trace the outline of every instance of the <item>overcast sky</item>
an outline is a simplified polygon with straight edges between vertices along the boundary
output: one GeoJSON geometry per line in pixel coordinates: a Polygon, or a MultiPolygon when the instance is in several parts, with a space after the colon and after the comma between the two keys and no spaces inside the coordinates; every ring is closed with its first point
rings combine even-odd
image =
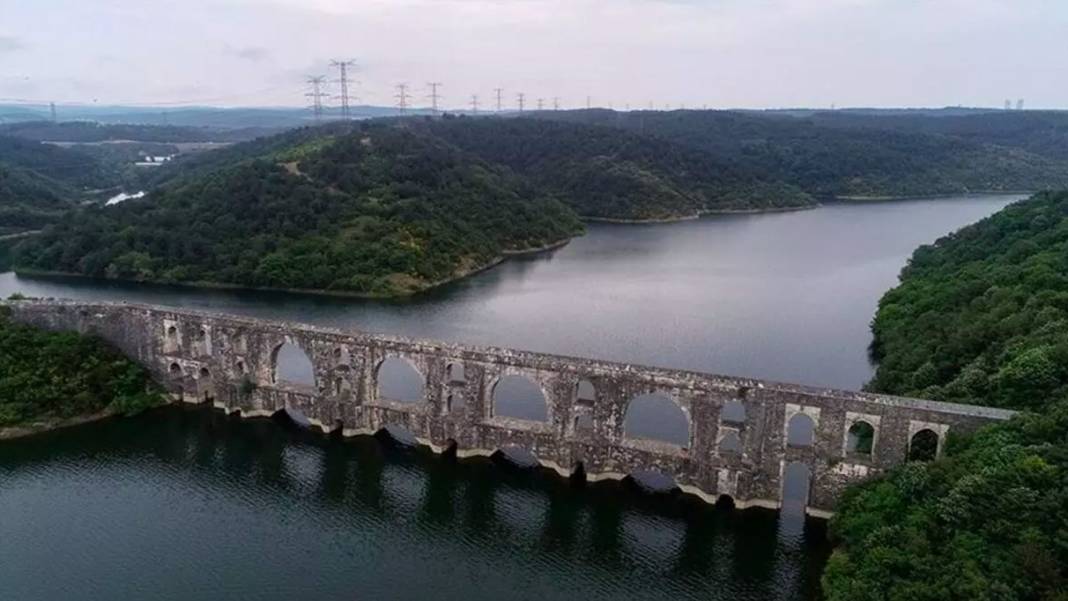
{"type": "Polygon", "coordinates": [[[114,104],[303,105],[304,76],[329,73],[328,60],[336,56],[358,61],[356,92],[361,103],[393,104],[394,84],[408,81],[419,103],[425,103],[426,81],[441,81],[445,105],[462,106],[476,93],[489,104],[495,87],[505,88],[505,104],[514,106],[516,92],[526,92],[529,107],[539,98],[559,97],[563,107],[583,106],[588,94],[596,106],[677,107],[898,106],[1000,106],[1005,98],[1025,98],[1029,107],[1068,107],[1068,0],[140,0],[0,0],[0,101],[25,100],[114,104]]]}

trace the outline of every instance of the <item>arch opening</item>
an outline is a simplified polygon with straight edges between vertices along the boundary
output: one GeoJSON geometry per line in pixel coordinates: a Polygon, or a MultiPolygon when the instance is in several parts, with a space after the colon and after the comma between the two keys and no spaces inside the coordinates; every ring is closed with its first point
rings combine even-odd
{"type": "Polygon", "coordinates": [[[867,455],[872,455],[875,431],[873,426],[867,422],[862,420],[854,423],[849,429],[847,433],[847,444],[846,448],[848,453],[867,455]]]}
{"type": "Polygon", "coordinates": [[[596,398],[596,389],[593,384],[594,383],[584,379],[579,381],[576,387],[576,399],[579,404],[586,405],[594,405],[596,398]]]}
{"type": "Polygon", "coordinates": [[[803,413],[797,413],[790,418],[787,428],[787,445],[793,447],[809,447],[813,446],[815,437],[815,422],[811,416],[803,413]]]}
{"type": "Polygon", "coordinates": [[[523,447],[512,445],[500,447],[492,456],[513,466],[525,469],[533,468],[539,465],[539,460],[531,451],[523,447]]]}
{"type": "Polygon", "coordinates": [[[684,448],[689,446],[690,430],[689,418],[676,402],[663,393],[652,393],[634,397],[628,404],[624,420],[624,436],[628,438],[652,440],[673,444],[684,448]]]}
{"type": "Polygon", "coordinates": [[[799,513],[803,514],[807,508],[811,483],[811,469],[807,464],[800,462],[791,462],[784,466],[782,480],[782,510],[786,513],[795,514],[799,513]]]}
{"type": "Polygon", "coordinates": [[[407,403],[418,403],[425,402],[425,391],[424,380],[420,372],[407,360],[400,357],[392,356],[386,358],[379,366],[376,373],[377,395],[378,399],[407,403]]]}
{"type": "Polygon", "coordinates": [[[443,459],[451,461],[456,460],[459,446],[457,440],[450,438],[445,441],[445,446],[442,452],[443,459]]]}
{"type": "Polygon", "coordinates": [[[334,393],[338,396],[342,396],[351,393],[352,389],[352,385],[348,377],[343,374],[335,375],[334,382],[334,393]]]}
{"type": "Polygon", "coordinates": [[[568,479],[574,484],[583,485],[587,482],[587,476],[585,466],[583,461],[577,461],[574,466],[568,479]]]}
{"type": "Polygon", "coordinates": [[[287,342],[276,349],[273,359],[273,375],[275,384],[285,384],[302,388],[315,389],[315,378],[314,367],[309,357],[300,347],[295,344],[287,342]]]}
{"type": "Polygon", "coordinates": [[[166,334],[168,339],[172,340],[176,340],[178,336],[178,332],[176,326],[171,325],[167,329],[166,334]]]}
{"type": "Polygon", "coordinates": [[[658,494],[671,492],[677,488],[677,483],[673,476],[661,471],[653,469],[646,469],[633,472],[626,478],[644,492],[658,494]]]}
{"type": "Polygon", "coordinates": [[[210,401],[214,400],[214,393],[213,384],[211,380],[211,375],[210,370],[206,367],[201,367],[198,372],[198,378],[197,383],[200,394],[204,401],[210,401]]]}
{"type": "Polygon", "coordinates": [[[297,408],[287,406],[283,410],[285,416],[295,425],[302,428],[310,428],[312,424],[309,418],[297,408]]]}
{"type": "Polygon", "coordinates": [[[908,461],[930,461],[935,459],[938,452],[939,438],[937,433],[930,429],[924,429],[915,433],[909,442],[908,461]]]}
{"type": "Polygon", "coordinates": [[[351,362],[350,354],[347,348],[343,347],[336,347],[333,352],[336,365],[348,366],[351,362]]]}
{"type": "Polygon", "coordinates": [[[169,368],[169,372],[171,376],[182,376],[182,371],[181,366],[176,362],[170,364],[169,368]]]}
{"type": "Polygon", "coordinates": [[[466,376],[463,363],[459,362],[450,362],[446,368],[446,379],[448,383],[466,383],[466,376]]]}
{"type": "Polygon", "coordinates": [[[732,510],[736,508],[736,504],[734,499],[731,495],[727,494],[720,494],[717,498],[714,506],[718,509],[723,509],[732,510]]]}
{"type": "Polygon", "coordinates": [[[418,441],[414,433],[401,425],[389,424],[379,430],[379,434],[384,434],[388,440],[400,446],[407,447],[413,447],[418,445],[418,441]]]}
{"type": "Polygon", "coordinates": [[[593,433],[594,427],[593,418],[591,414],[587,412],[583,412],[576,416],[574,422],[574,433],[580,435],[588,435],[593,433]]]}
{"type": "Polygon", "coordinates": [[[739,434],[735,431],[731,430],[724,433],[721,438],[718,448],[720,453],[737,454],[741,454],[742,450],[741,440],[739,434]]]}
{"type": "Polygon", "coordinates": [[[458,390],[449,393],[447,397],[447,413],[462,414],[466,408],[466,401],[464,393],[458,390]]]}
{"type": "Polygon", "coordinates": [[[732,423],[744,423],[746,420],[746,409],[742,402],[738,400],[731,400],[723,404],[721,408],[720,418],[721,422],[732,423]]]}
{"type": "Polygon", "coordinates": [[[542,389],[533,381],[527,377],[515,375],[506,375],[499,379],[493,389],[493,415],[498,416],[533,421],[546,422],[548,418],[548,406],[542,389]]]}

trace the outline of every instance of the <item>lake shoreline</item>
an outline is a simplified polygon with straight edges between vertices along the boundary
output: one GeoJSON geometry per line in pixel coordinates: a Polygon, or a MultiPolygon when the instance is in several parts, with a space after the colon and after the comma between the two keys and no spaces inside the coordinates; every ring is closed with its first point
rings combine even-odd
{"type": "Polygon", "coordinates": [[[819,202],[809,205],[781,207],[742,209],[703,210],[693,214],[682,216],[658,218],[634,219],[580,216],[581,221],[592,223],[624,224],[633,225],[680,223],[680,222],[695,221],[707,216],[757,214],[789,212],[815,209],[820,207],[819,202]]]}
{"type": "Polygon", "coordinates": [[[396,300],[410,298],[477,274],[497,266],[511,258],[548,252],[561,248],[571,242],[573,236],[537,247],[502,250],[500,255],[490,261],[456,273],[449,277],[433,282],[409,293],[395,294],[385,294],[363,293],[353,291],[249,286],[218,282],[167,282],[155,280],[135,280],[120,278],[101,278],[70,272],[30,269],[13,269],[16,276],[32,278],[36,276],[74,278],[83,280],[173,286],[195,289],[277,292],[369,300],[396,300]]]}
{"type": "Polygon", "coordinates": [[[981,191],[919,195],[909,195],[899,196],[889,195],[885,196],[873,195],[835,195],[830,200],[835,201],[870,203],[912,200],[932,200],[952,198],[959,198],[973,196],[1010,196],[1035,194],[1034,190],[1010,191],[981,190],[981,191]]]}
{"type": "Polygon", "coordinates": [[[112,409],[105,409],[95,413],[65,418],[43,418],[32,420],[27,423],[11,426],[0,427],[0,441],[16,440],[67,428],[96,422],[117,416],[119,412],[112,409]]]}

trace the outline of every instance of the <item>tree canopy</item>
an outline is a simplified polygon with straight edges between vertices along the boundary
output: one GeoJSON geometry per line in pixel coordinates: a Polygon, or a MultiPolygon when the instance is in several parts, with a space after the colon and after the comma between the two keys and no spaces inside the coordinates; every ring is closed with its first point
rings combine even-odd
{"type": "Polygon", "coordinates": [[[874,323],[874,354],[880,365],[869,387],[876,391],[1024,410],[1010,423],[992,426],[971,437],[951,438],[946,458],[930,463],[912,463],[847,491],[830,526],[839,544],[823,577],[824,590],[831,601],[1021,600],[1064,601],[1068,585],[1068,211],[1068,192],[1042,193],[916,251],[901,276],[901,284],[883,296],[874,323]]]}
{"type": "Polygon", "coordinates": [[[0,427],[22,425],[37,420],[70,418],[96,413],[109,408],[118,412],[131,413],[162,403],[163,398],[159,388],[152,383],[146,371],[98,338],[67,332],[58,334],[11,322],[6,308],[0,307],[0,427]]]}
{"type": "MultiPolygon", "coordinates": [[[[533,114],[531,118],[558,120],[608,126],[657,137],[701,150],[718,160],[737,165],[770,180],[784,182],[820,198],[858,196],[916,196],[988,191],[1033,191],[1068,187],[1068,157],[1019,141],[1026,134],[1006,133],[988,121],[998,120],[988,114],[972,115],[972,128],[942,131],[933,127],[909,127],[910,120],[852,113],[850,117],[826,118],[823,113],[796,117],[788,114],[733,111],[641,111],[619,112],[596,109],[576,111],[547,111],[533,114]]],[[[1027,127],[1026,121],[1006,124],[1003,129],[1019,132],[1027,127]]],[[[1057,147],[1056,141],[1044,147],[1057,147]]]]}
{"type": "Polygon", "coordinates": [[[583,229],[574,212],[508,171],[481,161],[436,138],[394,125],[364,123],[335,134],[297,132],[281,139],[229,151],[226,160],[187,170],[145,198],[111,207],[90,207],[72,215],[14,249],[16,269],[44,270],[141,281],[230,284],[242,286],[334,291],[386,296],[412,293],[490,264],[506,253],[562,242],[583,229]]]}

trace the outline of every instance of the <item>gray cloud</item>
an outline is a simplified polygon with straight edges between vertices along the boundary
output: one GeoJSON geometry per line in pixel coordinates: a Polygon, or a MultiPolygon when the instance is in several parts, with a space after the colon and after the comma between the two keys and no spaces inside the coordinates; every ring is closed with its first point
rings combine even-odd
{"type": "MultiPolygon", "coordinates": [[[[1068,2],[1037,0],[159,0],[129,5],[111,0],[79,0],[75,2],[7,2],[2,23],[36,23],[34,28],[0,30],[0,73],[26,73],[42,83],[42,98],[78,102],[95,97],[114,102],[304,105],[306,75],[337,77],[327,58],[355,58],[351,90],[365,103],[394,104],[395,84],[408,81],[418,103],[426,102],[425,81],[443,81],[444,102],[451,107],[464,106],[474,93],[486,100],[503,87],[505,104],[513,107],[518,91],[530,99],[559,97],[563,107],[583,106],[588,95],[596,105],[713,107],[965,105],[1000,106],[1005,97],[1026,98],[1029,106],[1059,107],[1068,102],[1068,64],[1060,51],[1068,32],[1068,2]]],[[[0,80],[0,96],[13,96],[5,84],[0,80]]],[[[329,84],[326,91],[337,95],[337,85],[329,84]]]]}

